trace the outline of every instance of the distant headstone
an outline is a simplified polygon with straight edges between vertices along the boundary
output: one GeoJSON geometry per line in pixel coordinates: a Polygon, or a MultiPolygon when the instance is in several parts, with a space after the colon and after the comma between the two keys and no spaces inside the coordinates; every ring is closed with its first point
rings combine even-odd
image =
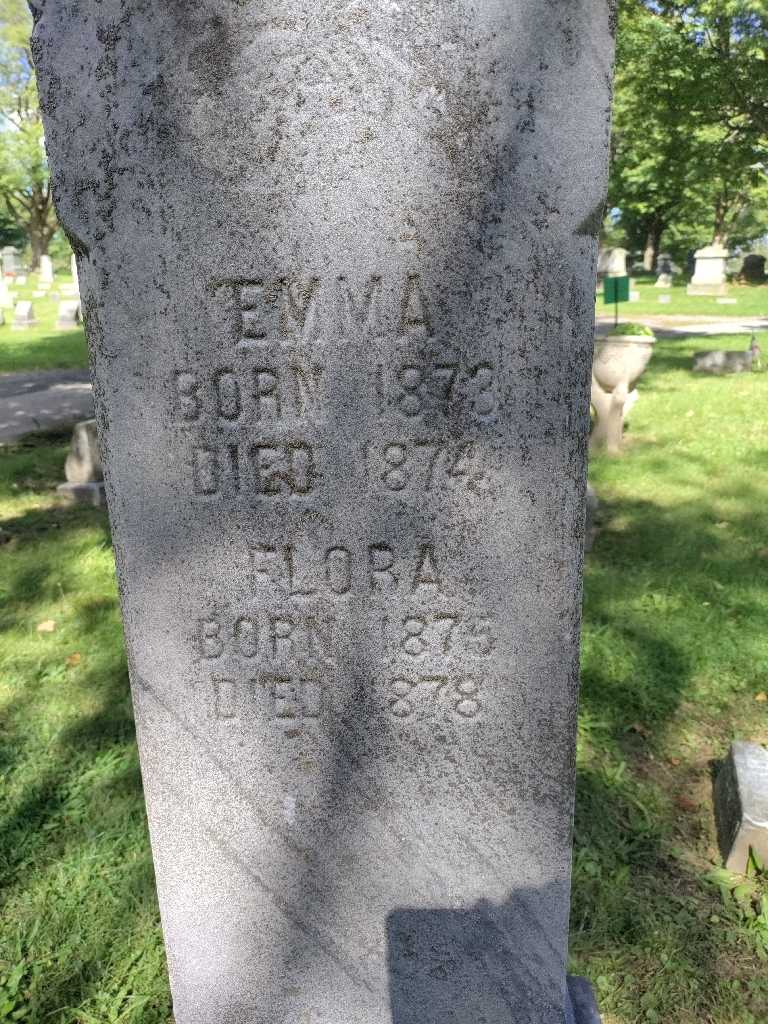
{"type": "Polygon", "coordinates": [[[393,3],[148,3],[143,0],[37,4],[34,53],[60,222],[77,246],[108,492],[144,781],[177,1024],[564,1024],[574,1018],[566,977],[588,385],[594,314],[594,266],[606,181],[612,18],[605,0],[544,4],[530,0],[393,3]]]}
{"type": "Polygon", "coordinates": [[[79,298],[79,283],[76,256],[75,258],[74,252],[71,256],[70,263],[71,271],[73,279],[72,283],[67,283],[62,286],[62,293],[71,296],[79,298]]]}
{"type": "Polygon", "coordinates": [[[81,313],[80,301],[77,299],[62,300],[58,305],[56,325],[57,329],[64,329],[77,327],[80,325],[81,313]]]}
{"type": "Polygon", "coordinates": [[[629,302],[635,302],[640,300],[640,291],[630,289],[629,294],[629,302]]]}
{"type": "Polygon", "coordinates": [[[39,277],[40,283],[49,285],[53,283],[54,279],[54,273],[52,260],[49,256],[45,255],[40,257],[40,264],[39,277]]]}
{"type": "Polygon", "coordinates": [[[658,295],[658,302],[661,304],[670,304],[672,299],[672,295],[658,295]]]}
{"type": "Polygon", "coordinates": [[[620,247],[605,249],[601,252],[599,262],[599,271],[602,275],[611,277],[627,275],[627,259],[629,251],[620,247]]]}
{"type": "Polygon", "coordinates": [[[660,257],[658,265],[658,275],[655,283],[655,287],[660,288],[668,288],[672,286],[673,279],[672,264],[668,257],[662,258],[660,257]]]}
{"type": "Polygon", "coordinates": [[[15,276],[18,268],[18,250],[12,246],[7,246],[2,249],[1,257],[2,259],[2,268],[3,276],[15,276]]]}
{"type": "Polygon", "coordinates": [[[4,277],[0,277],[0,309],[12,309],[15,304],[15,294],[10,289],[7,282],[4,277]]]}
{"type": "Polygon", "coordinates": [[[733,305],[737,304],[737,298],[721,297],[717,297],[715,300],[716,304],[721,305],[733,305]]]}
{"type": "Polygon", "coordinates": [[[73,503],[101,506],[105,504],[105,499],[102,464],[95,419],[75,424],[70,449],[65,464],[65,474],[67,482],[58,486],[57,490],[64,497],[73,503]]]}
{"type": "Polygon", "coordinates": [[[43,298],[47,295],[46,291],[42,289],[38,289],[32,293],[32,298],[35,299],[43,298]]]}
{"type": "Polygon", "coordinates": [[[17,273],[15,280],[15,282],[17,285],[22,287],[27,285],[28,278],[26,274],[21,274],[17,273]]]}
{"type": "Polygon", "coordinates": [[[740,274],[740,276],[745,282],[753,284],[763,284],[766,280],[765,267],[766,261],[766,257],[758,254],[750,254],[743,258],[740,274]]]}
{"type": "Polygon", "coordinates": [[[13,328],[19,329],[28,327],[33,325],[37,322],[34,315],[33,305],[31,301],[27,300],[23,300],[16,303],[14,315],[13,328]]]}
{"type": "Polygon", "coordinates": [[[731,871],[745,873],[751,847],[764,863],[768,863],[768,751],[762,745],[740,741],[732,744],[728,757],[717,776],[715,784],[715,812],[720,850],[727,868],[731,871]]]}
{"type": "Polygon", "coordinates": [[[690,283],[687,288],[687,295],[711,296],[725,295],[727,291],[726,278],[726,261],[728,257],[728,250],[718,244],[713,244],[698,250],[695,254],[695,271],[690,283]]]}

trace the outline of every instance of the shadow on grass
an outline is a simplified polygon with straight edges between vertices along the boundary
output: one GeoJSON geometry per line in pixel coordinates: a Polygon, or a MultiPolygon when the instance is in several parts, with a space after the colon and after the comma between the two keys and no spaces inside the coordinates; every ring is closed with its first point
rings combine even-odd
{"type": "MultiPolygon", "coordinates": [[[[744,937],[727,932],[717,915],[719,901],[702,879],[706,867],[676,855],[677,843],[694,848],[713,844],[707,756],[694,776],[668,774],[659,764],[668,754],[665,744],[670,728],[688,715],[688,702],[696,698],[696,713],[718,715],[715,704],[707,710],[698,688],[706,675],[717,681],[721,701],[733,700],[727,679],[742,679],[741,688],[753,686],[766,652],[768,562],[755,556],[768,534],[768,512],[761,487],[748,483],[747,461],[738,489],[714,485],[697,500],[666,507],[640,498],[602,505],[603,529],[586,564],[581,703],[581,751],[577,777],[571,947],[578,967],[595,977],[602,969],[612,977],[602,993],[603,1009],[628,1016],[650,1009],[650,1019],[759,1021],[758,1007],[768,994],[757,956],[744,937]],[[714,508],[718,499],[739,500],[740,512],[719,528],[714,508]],[[684,797],[684,811],[675,801],[675,787],[697,794],[697,801],[684,797]],[[716,1007],[722,1015],[732,998],[733,1017],[707,1015],[716,1007]]],[[[672,472],[675,461],[659,457],[653,470],[672,472]]],[[[709,736],[725,753],[728,733],[709,736]]],[[[712,476],[716,467],[699,457],[700,470],[712,476]]]]}
{"type": "MultiPolygon", "coordinates": [[[[662,794],[635,769],[663,740],[665,731],[689,696],[704,652],[715,667],[733,654],[746,663],[757,660],[768,623],[761,580],[768,572],[755,562],[753,539],[768,536],[768,515],[760,488],[747,483],[745,462],[743,483],[727,492],[743,504],[726,533],[717,528],[710,500],[723,495],[715,487],[703,498],[670,509],[641,498],[604,505],[602,533],[588,562],[582,683],[582,732],[600,754],[580,762],[577,785],[572,928],[574,954],[594,976],[592,965],[610,960],[634,975],[604,994],[604,1008],[635,1014],[641,995],[653,1011],[682,1022],[681,1004],[701,1019],[722,997],[722,979],[711,965],[721,952],[721,934],[709,924],[710,911],[699,872],[673,855],[676,814],[662,794]],[[662,953],[680,968],[660,986],[659,958],[662,953]]],[[[30,665],[31,684],[20,689],[0,735],[5,771],[25,773],[18,798],[0,824],[4,900],[29,898],[52,919],[52,933],[61,935],[66,956],[32,942],[26,948],[30,963],[50,958],[44,979],[30,968],[29,1003],[40,1019],[82,1020],[61,1008],[95,1004],[119,984],[121,950],[128,962],[153,934],[145,959],[154,973],[144,981],[152,1001],[126,1020],[165,1021],[167,999],[126,672],[114,595],[90,594],[73,609],[76,632],[97,639],[104,649],[97,660],[67,677],[46,676],[30,665]],[[77,690],[82,702],[48,743],[40,743],[33,729],[64,686],[77,690]],[[71,876],[72,901],[68,903],[54,879],[71,876]],[[41,876],[52,891],[35,895],[41,876]]],[[[104,515],[84,508],[26,512],[4,525],[22,543],[38,544],[54,528],[62,539],[85,527],[97,531],[97,543],[110,543],[104,515]]],[[[8,575],[7,605],[20,615],[48,598],[62,570],[41,542],[37,559],[8,575]]],[[[672,473],[676,460],[659,454],[655,470],[672,473]]],[[[703,456],[690,457],[703,471],[714,470],[703,456]]]]}
{"type": "MultiPolygon", "coordinates": [[[[112,544],[105,513],[90,508],[59,506],[51,494],[51,503],[4,518],[3,529],[12,539],[0,549],[0,577],[3,595],[0,635],[8,697],[0,711],[0,877],[4,925],[0,923],[0,993],[5,999],[4,970],[15,968],[22,977],[7,1013],[22,1019],[59,1021],[63,1024],[112,1020],[167,1024],[170,1007],[136,748],[133,718],[114,579],[103,560],[96,559],[93,579],[77,562],[112,544]],[[35,625],[49,614],[48,606],[64,599],[67,612],[50,639],[36,640],[35,625]]],[[[6,451],[0,462],[0,485],[7,493],[46,494],[59,479],[69,432],[62,438],[31,439],[6,451]]]]}
{"type": "MultiPolygon", "coordinates": [[[[69,1021],[117,1019],[118,1008],[127,1020],[166,1022],[169,1005],[152,864],[148,843],[127,672],[117,627],[110,650],[88,669],[26,687],[15,696],[1,744],[12,794],[0,823],[0,887],[5,905],[19,901],[29,909],[18,915],[19,953],[26,965],[24,999],[14,1009],[26,1009],[33,1019],[69,1021]],[[72,713],[63,716],[66,724],[46,743],[39,743],[28,726],[58,710],[48,688],[52,686],[72,688],[72,713]],[[45,927],[30,930],[29,912],[45,913],[45,927]],[[87,1007],[94,1017],[78,1015],[77,1007],[87,1007]],[[134,980],[126,988],[126,971],[134,980]]],[[[116,598],[88,602],[77,611],[78,626],[102,638],[116,619],[116,598]]]]}

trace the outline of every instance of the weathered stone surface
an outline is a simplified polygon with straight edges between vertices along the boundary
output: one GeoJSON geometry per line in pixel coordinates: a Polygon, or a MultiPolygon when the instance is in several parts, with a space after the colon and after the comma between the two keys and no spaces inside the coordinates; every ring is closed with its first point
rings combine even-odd
{"type": "Polygon", "coordinates": [[[606,3],[479,2],[186,4],[47,0],[35,25],[34,48],[58,209],[76,251],[94,379],[155,863],[178,1024],[427,1024],[446,1021],[563,1024],[568,1013],[565,975],[585,463],[596,249],[606,170],[612,15],[606,3]]]}
{"type": "Polygon", "coordinates": [[[728,757],[718,774],[715,785],[715,811],[720,849],[727,869],[738,872],[746,872],[750,847],[768,864],[768,749],[758,744],[740,741],[732,744],[728,757]]]}
{"type": "Polygon", "coordinates": [[[101,481],[103,477],[102,463],[95,419],[90,419],[76,424],[74,428],[69,452],[65,462],[65,477],[68,482],[74,484],[82,484],[101,481]]]}

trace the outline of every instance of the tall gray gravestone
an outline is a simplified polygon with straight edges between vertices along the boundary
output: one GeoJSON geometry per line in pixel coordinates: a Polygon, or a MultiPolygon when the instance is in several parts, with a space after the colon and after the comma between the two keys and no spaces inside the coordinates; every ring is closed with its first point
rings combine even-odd
{"type": "Polygon", "coordinates": [[[570,1017],[565,982],[585,477],[596,252],[606,176],[612,16],[606,0],[474,0],[141,3],[137,0],[37,0],[33,43],[59,214],[78,257],[153,849],[177,1024],[425,1024],[469,1021],[559,1024],[570,1017]]]}

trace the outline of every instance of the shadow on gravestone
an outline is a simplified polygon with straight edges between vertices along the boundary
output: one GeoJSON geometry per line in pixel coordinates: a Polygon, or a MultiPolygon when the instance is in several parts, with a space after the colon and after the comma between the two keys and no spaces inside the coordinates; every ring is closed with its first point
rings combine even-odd
{"type": "MultiPolygon", "coordinates": [[[[547,971],[548,953],[537,956],[536,944],[540,942],[536,917],[531,908],[549,900],[556,906],[565,893],[517,890],[508,902],[498,906],[482,900],[474,907],[460,910],[405,908],[390,913],[387,923],[389,979],[392,1024],[459,1024],[488,1018],[514,1020],[518,991],[539,987],[547,971]],[[533,940],[527,971],[510,970],[510,964],[516,963],[515,947],[528,939],[533,940]]],[[[566,1015],[567,1024],[601,1024],[591,987],[584,978],[569,978],[567,988],[571,1005],[566,1015]]],[[[555,1020],[563,1005],[563,976],[552,976],[548,1009],[546,992],[540,998],[540,1005],[555,1020]]]]}

